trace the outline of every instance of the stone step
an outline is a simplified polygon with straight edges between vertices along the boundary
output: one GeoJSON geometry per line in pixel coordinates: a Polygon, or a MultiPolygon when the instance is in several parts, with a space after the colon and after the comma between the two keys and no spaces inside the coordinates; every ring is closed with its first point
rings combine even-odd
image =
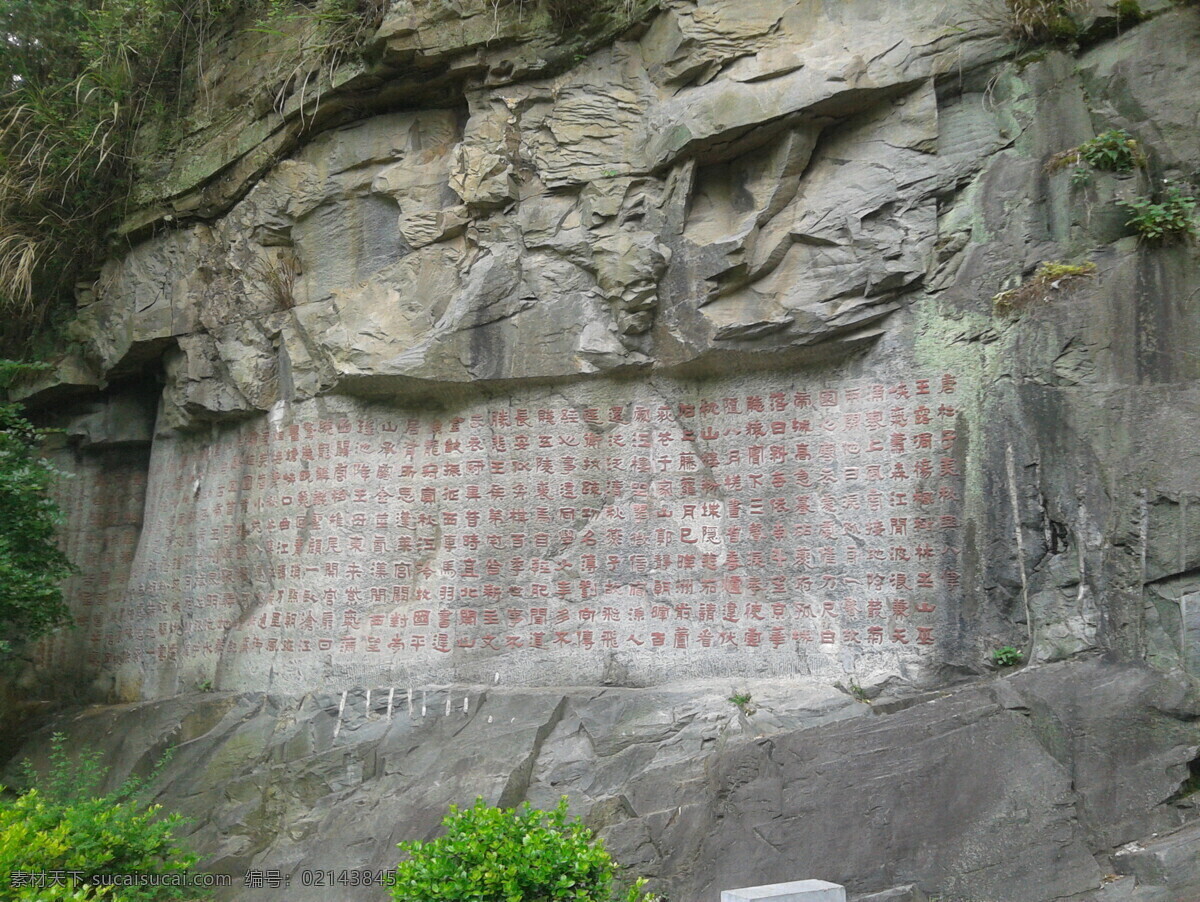
{"type": "Polygon", "coordinates": [[[849,902],[928,902],[928,897],[917,885],[909,884],[890,888],[883,891],[854,896],[849,902]]]}
{"type": "Polygon", "coordinates": [[[757,886],[725,891],[721,895],[721,902],[846,902],[845,889],[839,885],[819,880],[802,880],[785,883],[757,886]]]}
{"type": "Polygon", "coordinates": [[[1120,848],[1112,858],[1117,874],[1132,876],[1140,887],[1168,887],[1179,899],[1200,898],[1200,869],[1196,868],[1200,856],[1200,820],[1166,833],[1158,834],[1147,839],[1130,843],[1120,848]],[[1184,895],[1191,892],[1194,896],[1184,895]]]}

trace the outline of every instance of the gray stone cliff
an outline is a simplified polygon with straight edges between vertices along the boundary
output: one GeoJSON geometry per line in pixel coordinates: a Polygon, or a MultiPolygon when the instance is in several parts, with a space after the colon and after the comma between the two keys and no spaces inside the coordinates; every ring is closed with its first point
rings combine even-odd
{"type": "Polygon", "coordinates": [[[264,35],[232,31],[202,71],[185,142],[143,181],[123,252],[80,292],[70,347],[27,400],[67,432],[56,458],[75,478],[64,490],[79,628],[44,644],[19,689],[27,708],[88,704],[42,720],[20,754],[43,755],[52,729],[112,752],[117,776],[147,770],[165,747],[176,746],[159,798],[194,818],[192,841],[215,873],[281,869],[293,900],[384,898],[381,888],[303,886],[303,871],[390,868],[398,840],[432,836],[448,802],[553,803],[563,794],[622,862],[677,902],[715,902],[721,889],[811,877],[840,882],[861,899],[1180,901],[1200,898],[1195,786],[1200,764],[1200,392],[1200,255],[1195,244],[1140,242],[1118,201],[1200,178],[1200,10],[1152,0],[1134,22],[1095,2],[1078,46],[1018,49],[989,5],[958,0],[679,0],[628,9],[569,47],[524,5],[397,1],[360,64],[274,64],[264,35]],[[1133,173],[1050,171],[1047,160],[1117,127],[1137,137],[1149,162],[1133,173]],[[1094,263],[1091,275],[1051,282],[1013,310],[992,303],[1048,262],[1094,263]],[[1004,645],[1022,650],[1020,669],[996,669],[989,654],[1004,645]]]}

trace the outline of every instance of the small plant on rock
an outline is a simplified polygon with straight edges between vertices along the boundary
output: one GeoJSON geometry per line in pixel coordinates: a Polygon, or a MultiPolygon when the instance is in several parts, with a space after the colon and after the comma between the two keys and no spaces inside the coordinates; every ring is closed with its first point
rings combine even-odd
{"type": "Polygon", "coordinates": [[[1017,666],[1023,662],[1024,656],[1020,650],[1012,646],[1003,646],[992,651],[990,658],[993,665],[1004,668],[1017,666]]]}
{"type": "Polygon", "coordinates": [[[1195,197],[1183,193],[1178,186],[1166,182],[1159,198],[1141,197],[1119,202],[1133,213],[1126,224],[1132,226],[1145,241],[1153,243],[1164,243],[1194,238],[1198,234],[1195,213],[1197,202],[1195,197]]]}
{"type": "Polygon", "coordinates": [[[1080,29],[1076,16],[1085,9],[1085,0],[1005,0],[1004,21],[1010,35],[1019,41],[1030,44],[1059,43],[1070,42],[1078,36],[1080,29]]]}
{"type": "Polygon", "coordinates": [[[752,705],[752,697],[750,693],[746,692],[735,693],[729,697],[729,701],[745,714],[750,715],[756,712],[752,705]]]}
{"type": "Polygon", "coordinates": [[[1138,141],[1125,130],[1113,129],[1104,132],[1075,148],[1053,155],[1044,167],[1047,172],[1054,172],[1073,165],[1072,183],[1079,184],[1089,181],[1092,171],[1103,171],[1121,173],[1131,172],[1146,165],[1147,158],[1138,141]]]}
{"type": "Polygon", "coordinates": [[[1069,284],[1094,275],[1096,268],[1095,263],[1072,264],[1056,261],[1048,261],[1040,264],[1034,275],[1019,287],[1001,292],[993,297],[994,308],[999,313],[1012,315],[1033,304],[1047,299],[1051,291],[1058,290],[1069,284]]]}

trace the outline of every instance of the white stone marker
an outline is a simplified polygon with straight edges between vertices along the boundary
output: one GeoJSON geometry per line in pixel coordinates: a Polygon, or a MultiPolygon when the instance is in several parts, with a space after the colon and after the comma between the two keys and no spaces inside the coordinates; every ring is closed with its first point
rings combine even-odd
{"type": "Polygon", "coordinates": [[[804,880],[792,882],[722,891],[721,902],[846,902],[846,892],[843,886],[819,880],[804,880]]]}

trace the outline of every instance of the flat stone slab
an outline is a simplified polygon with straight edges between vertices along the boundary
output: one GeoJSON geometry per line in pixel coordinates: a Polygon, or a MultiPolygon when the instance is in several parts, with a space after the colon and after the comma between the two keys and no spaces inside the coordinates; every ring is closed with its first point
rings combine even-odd
{"type": "Polygon", "coordinates": [[[721,895],[721,902],[757,902],[762,899],[771,902],[846,902],[846,892],[843,886],[819,880],[803,880],[791,882],[723,891],[721,895]]]}

